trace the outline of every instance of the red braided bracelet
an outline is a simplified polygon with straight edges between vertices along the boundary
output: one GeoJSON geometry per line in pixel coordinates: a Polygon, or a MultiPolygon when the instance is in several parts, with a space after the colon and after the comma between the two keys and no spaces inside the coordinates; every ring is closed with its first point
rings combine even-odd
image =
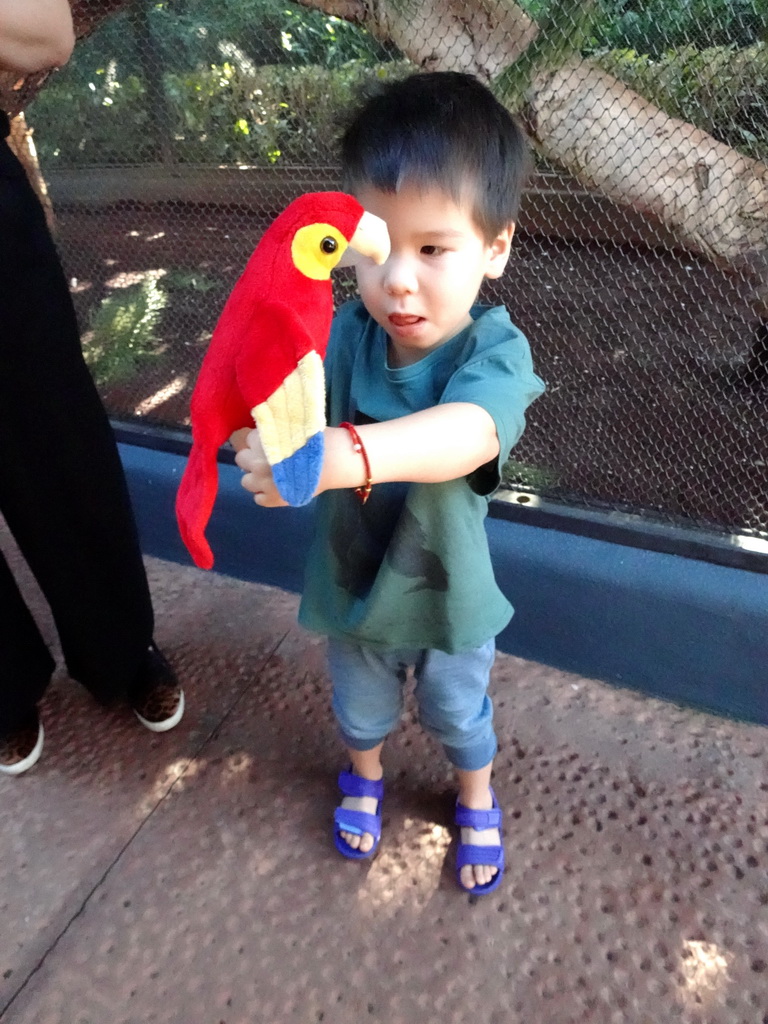
{"type": "Polygon", "coordinates": [[[357,430],[353,424],[349,422],[343,422],[338,425],[347,430],[351,437],[353,444],[354,451],[361,455],[364,463],[366,480],[365,484],[354,489],[355,493],[360,500],[361,504],[365,504],[370,495],[372,487],[372,479],[370,463],[366,450],[357,430]]]}

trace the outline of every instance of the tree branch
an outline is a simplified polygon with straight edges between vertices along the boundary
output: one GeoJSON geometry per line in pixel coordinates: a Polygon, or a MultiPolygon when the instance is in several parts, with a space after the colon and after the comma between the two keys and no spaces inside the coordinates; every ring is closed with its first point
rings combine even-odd
{"type": "Polygon", "coordinates": [[[308,8],[321,11],[330,16],[337,17],[355,24],[363,25],[370,19],[370,12],[366,3],[361,0],[298,0],[302,5],[308,8]]]}

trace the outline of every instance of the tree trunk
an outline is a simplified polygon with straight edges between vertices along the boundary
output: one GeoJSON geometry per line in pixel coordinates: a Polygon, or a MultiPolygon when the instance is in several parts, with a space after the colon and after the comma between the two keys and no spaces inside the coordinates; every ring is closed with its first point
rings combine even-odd
{"type": "Polygon", "coordinates": [[[394,44],[412,62],[425,70],[442,70],[465,71],[489,82],[523,53],[538,34],[538,26],[522,9],[504,0],[368,0],[299,0],[303,5],[360,25],[382,42],[394,44]]]}
{"type": "MultiPolygon", "coordinates": [[[[520,114],[539,151],[589,187],[600,191],[621,205],[640,210],[672,230],[682,246],[726,266],[751,271],[761,283],[766,280],[768,241],[768,168],[691,125],[671,117],[588,60],[571,58],[555,69],[534,72],[520,114]]],[[[419,0],[369,3],[362,0],[300,0],[304,4],[362,25],[380,40],[394,42],[406,56],[421,68],[470,71],[490,82],[526,51],[539,29],[516,5],[497,0],[419,0]]],[[[768,310],[768,290],[759,301],[768,310]]]]}
{"type": "Polygon", "coordinates": [[[583,184],[595,188],[618,203],[632,207],[658,219],[673,231],[683,246],[720,262],[754,271],[763,269],[768,239],[768,166],[745,156],[701,130],[668,115],[589,61],[573,60],[555,71],[538,75],[533,82],[525,114],[528,128],[543,154],[570,170],[583,184]]]}

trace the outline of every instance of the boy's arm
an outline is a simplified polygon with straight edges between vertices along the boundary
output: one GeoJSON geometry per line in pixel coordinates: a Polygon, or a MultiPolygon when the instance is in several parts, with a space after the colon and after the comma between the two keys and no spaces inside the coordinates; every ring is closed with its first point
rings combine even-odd
{"type": "Polygon", "coordinates": [[[70,58],[75,42],[71,11],[67,0],[0,0],[0,69],[26,74],[62,65],[70,58]]]}
{"type": "MultiPolygon", "coordinates": [[[[361,425],[356,428],[368,455],[374,484],[395,481],[438,483],[466,476],[499,455],[499,443],[493,418],[485,409],[470,403],[457,402],[441,405],[386,422],[361,425]]],[[[354,450],[350,434],[344,427],[325,429],[325,454],[317,493],[327,490],[359,487],[365,483],[365,464],[360,454],[354,450]]],[[[241,484],[254,494],[257,503],[267,508],[285,504],[274,485],[270,468],[262,451],[257,430],[247,433],[241,431],[231,439],[238,452],[236,462],[245,473],[241,484]]]]}

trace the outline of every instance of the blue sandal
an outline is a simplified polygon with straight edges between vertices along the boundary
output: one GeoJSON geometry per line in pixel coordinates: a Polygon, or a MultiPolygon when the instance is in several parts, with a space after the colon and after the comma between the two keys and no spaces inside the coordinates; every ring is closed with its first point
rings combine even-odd
{"type": "MultiPolygon", "coordinates": [[[[458,884],[466,892],[477,895],[487,894],[495,890],[501,883],[505,862],[503,845],[478,845],[459,842],[456,858],[456,867],[458,884]],[[483,864],[497,867],[497,872],[488,883],[468,888],[461,882],[461,868],[467,865],[478,865],[483,864]]],[[[478,810],[467,808],[457,800],[454,820],[457,827],[470,827],[480,831],[498,827],[501,833],[502,813],[492,788],[493,807],[489,810],[478,810]]]]}
{"type": "Polygon", "coordinates": [[[381,833],[381,810],[384,791],[384,780],[371,781],[346,770],[340,773],[338,783],[344,796],[357,797],[371,797],[377,799],[379,803],[375,814],[339,807],[334,812],[334,839],[336,847],[343,856],[352,859],[363,859],[371,857],[377,850],[381,833]],[[350,846],[340,835],[341,830],[358,835],[369,832],[374,838],[374,844],[370,851],[363,852],[350,846]]]}

